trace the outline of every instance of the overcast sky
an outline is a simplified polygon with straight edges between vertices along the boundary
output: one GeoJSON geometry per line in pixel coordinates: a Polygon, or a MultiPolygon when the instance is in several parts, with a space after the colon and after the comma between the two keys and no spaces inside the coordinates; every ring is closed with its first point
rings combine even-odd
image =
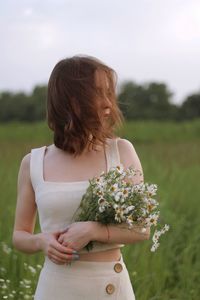
{"type": "Polygon", "coordinates": [[[29,92],[37,84],[43,84],[47,83],[51,70],[60,59],[77,54],[86,54],[95,56],[112,67],[117,71],[119,83],[126,79],[133,80],[139,83],[154,81],[165,82],[174,94],[172,101],[180,104],[187,95],[200,91],[200,0],[114,0],[17,0],[0,1],[0,32],[1,36],[0,75],[0,90],[11,90],[16,91],[23,90],[29,92]]]}

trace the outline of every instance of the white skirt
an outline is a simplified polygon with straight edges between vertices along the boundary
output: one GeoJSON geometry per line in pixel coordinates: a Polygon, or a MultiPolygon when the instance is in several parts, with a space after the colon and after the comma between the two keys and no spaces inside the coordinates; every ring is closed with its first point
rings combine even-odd
{"type": "Polygon", "coordinates": [[[135,300],[135,296],[127,269],[121,253],[121,258],[117,261],[107,262],[79,261],[81,260],[72,261],[71,264],[63,265],[54,264],[46,255],[44,265],[40,273],[38,282],[34,298],[36,300],[104,300],[108,299],[113,300],[135,300]]]}

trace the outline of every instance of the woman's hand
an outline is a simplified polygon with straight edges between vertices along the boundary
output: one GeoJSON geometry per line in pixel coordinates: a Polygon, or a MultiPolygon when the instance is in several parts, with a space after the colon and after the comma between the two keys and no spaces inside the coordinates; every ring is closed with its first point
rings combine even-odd
{"type": "Polygon", "coordinates": [[[58,239],[58,241],[61,245],[69,247],[74,249],[78,251],[84,247],[92,240],[93,240],[93,233],[95,229],[95,222],[89,221],[85,221],[87,222],[75,222],[67,226],[65,230],[63,230],[63,233],[61,233],[58,239]]]}
{"type": "Polygon", "coordinates": [[[39,240],[40,248],[44,253],[45,255],[49,257],[50,260],[57,264],[65,264],[70,262],[78,257],[78,253],[73,249],[67,246],[62,245],[57,241],[58,237],[61,232],[62,231],[55,231],[57,232],[47,233],[40,233],[39,236],[39,240]]]}

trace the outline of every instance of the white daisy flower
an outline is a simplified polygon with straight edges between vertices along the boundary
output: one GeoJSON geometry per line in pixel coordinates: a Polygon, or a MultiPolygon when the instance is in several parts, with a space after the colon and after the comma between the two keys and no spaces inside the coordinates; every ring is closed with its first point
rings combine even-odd
{"type": "Polygon", "coordinates": [[[147,212],[147,210],[143,207],[140,209],[142,216],[146,216],[147,212]]]}
{"type": "Polygon", "coordinates": [[[118,204],[114,203],[113,206],[114,209],[116,209],[120,206],[118,204]]]}
{"type": "Polygon", "coordinates": [[[120,199],[121,197],[122,199],[123,193],[121,192],[117,192],[114,196],[116,202],[117,200],[117,203],[120,199]]]}
{"type": "Polygon", "coordinates": [[[118,184],[116,183],[114,184],[110,187],[110,191],[113,193],[117,191],[118,189],[118,184]]]}
{"type": "Polygon", "coordinates": [[[98,203],[98,204],[102,206],[106,204],[108,202],[103,198],[99,198],[98,203]]]}
{"type": "Polygon", "coordinates": [[[149,199],[149,201],[147,203],[147,208],[149,212],[150,212],[155,209],[158,205],[157,201],[156,201],[153,199],[149,199]]]}
{"type": "Polygon", "coordinates": [[[159,238],[161,235],[160,231],[157,231],[157,229],[154,233],[154,234],[152,238],[152,239],[154,243],[158,242],[159,238]]]}
{"type": "Polygon", "coordinates": [[[130,178],[138,174],[139,174],[140,177],[143,173],[139,170],[137,169],[136,169],[132,166],[130,166],[130,167],[126,169],[126,173],[128,178],[130,178]]]}
{"type": "Polygon", "coordinates": [[[142,181],[141,183],[133,185],[132,189],[134,193],[135,192],[141,194],[143,194],[145,191],[145,185],[142,181]]]}
{"type": "Polygon", "coordinates": [[[167,224],[164,225],[164,230],[167,231],[168,231],[170,226],[167,224]]]}
{"type": "Polygon", "coordinates": [[[127,198],[129,194],[129,190],[131,189],[128,188],[124,188],[122,189],[123,197],[126,198],[127,198]]]}
{"type": "Polygon", "coordinates": [[[131,211],[134,210],[135,206],[131,205],[131,206],[126,207],[124,211],[125,214],[127,214],[131,211]]]}
{"type": "Polygon", "coordinates": [[[156,227],[157,223],[158,220],[159,216],[159,215],[155,213],[156,214],[151,214],[146,220],[146,225],[149,226],[155,225],[156,227]]]}
{"type": "Polygon", "coordinates": [[[159,246],[161,244],[159,243],[154,243],[151,248],[151,252],[155,252],[159,246]]]}
{"type": "Polygon", "coordinates": [[[108,202],[103,198],[101,198],[98,200],[99,208],[99,212],[103,213],[101,212],[105,211],[105,208],[108,206],[108,202]]]}
{"type": "Polygon", "coordinates": [[[126,219],[126,217],[124,215],[124,208],[122,207],[118,207],[115,211],[115,220],[119,222],[127,220],[126,219]]]}
{"type": "Polygon", "coordinates": [[[105,206],[99,206],[99,212],[101,213],[105,211],[105,206]]]}
{"type": "Polygon", "coordinates": [[[147,185],[147,192],[149,196],[151,196],[156,195],[157,189],[157,185],[155,184],[150,184],[152,185],[147,185]]]}

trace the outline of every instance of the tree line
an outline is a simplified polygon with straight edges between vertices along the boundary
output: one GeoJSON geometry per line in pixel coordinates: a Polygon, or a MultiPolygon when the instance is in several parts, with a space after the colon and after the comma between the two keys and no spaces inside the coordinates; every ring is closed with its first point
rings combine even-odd
{"type": "MultiPolygon", "coordinates": [[[[172,93],[165,83],[152,82],[141,85],[131,81],[125,81],[120,87],[117,95],[119,106],[127,120],[144,120],[148,119],[165,120],[174,120],[179,121],[192,119],[200,117],[200,92],[192,94],[186,97],[180,105],[177,105],[172,102],[172,93]]],[[[9,91],[4,91],[0,93],[0,122],[19,121],[26,121],[30,122],[44,120],[46,117],[46,108],[47,86],[43,85],[44,86],[36,86],[29,95],[23,92],[13,93],[9,91]]]]}

